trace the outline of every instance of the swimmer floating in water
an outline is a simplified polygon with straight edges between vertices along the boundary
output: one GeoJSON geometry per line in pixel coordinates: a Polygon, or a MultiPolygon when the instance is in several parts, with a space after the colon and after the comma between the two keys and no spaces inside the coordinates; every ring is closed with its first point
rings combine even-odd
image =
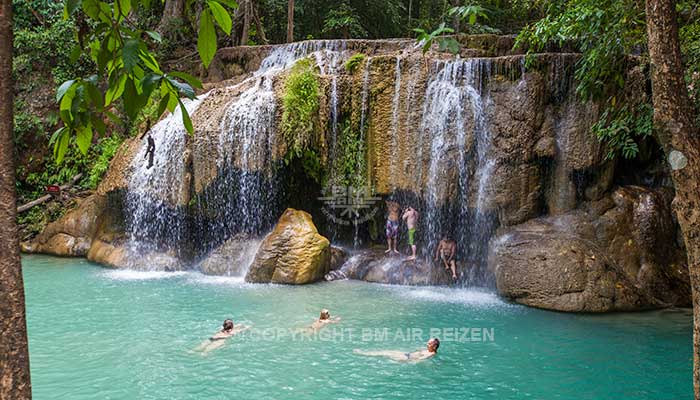
{"type": "Polygon", "coordinates": [[[320,313],[319,319],[313,322],[309,329],[313,330],[317,330],[331,323],[336,323],[340,321],[340,317],[332,318],[330,316],[329,310],[323,309],[320,313]]]}
{"type": "Polygon", "coordinates": [[[366,356],[385,357],[397,362],[418,362],[423,361],[436,355],[440,344],[439,338],[432,338],[427,343],[427,349],[410,352],[405,352],[389,350],[381,351],[363,351],[358,349],[354,349],[354,353],[366,356]]]}
{"type": "Polygon", "coordinates": [[[248,329],[248,327],[242,324],[234,327],[234,322],[230,319],[226,319],[223,323],[222,329],[217,332],[207,340],[200,344],[194,351],[200,351],[205,354],[221,347],[225,344],[225,340],[248,329]]]}

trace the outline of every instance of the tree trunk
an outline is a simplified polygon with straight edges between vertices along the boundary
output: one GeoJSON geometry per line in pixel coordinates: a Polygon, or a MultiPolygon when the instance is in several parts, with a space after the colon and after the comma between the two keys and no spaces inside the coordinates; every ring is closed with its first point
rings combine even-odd
{"type": "Polygon", "coordinates": [[[28,348],[26,330],[25,305],[16,221],[16,210],[13,127],[12,43],[12,0],[0,0],[0,399],[31,399],[31,391],[28,348]]]}
{"type": "MultiPolygon", "coordinates": [[[[459,15],[454,15],[452,19],[453,28],[457,34],[458,33],[459,33],[461,29],[461,21],[459,15]]],[[[462,4],[462,0],[453,0],[452,3],[452,7],[458,7],[462,4]]]]}
{"type": "Polygon", "coordinates": [[[697,129],[693,125],[693,112],[684,78],[674,0],[646,0],[646,7],[648,43],[651,69],[655,130],[671,165],[675,194],[673,207],[683,234],[688,257],[688,265],[691,282],[694,314],[693,335],[693,347],[694,361],[693,382],[695,399],[700,399],[700,263],[700,187],[698,181],[700,177],[700,140],[697,129]]]}
{"type": "Polygon", "coordinates": [[[256,3],[253,7],[253,19],[256,25],[256,35],[259,40],[260,44],[268,44],[269,42],[267,38],[266,37],[263,26],[260,19],[257,5],[256,3]]]}
{"type": "Polygon", "coordinates": [[[240,5],[243,15],[243,24],[241,37],[240,41],[240,45],[244,46],[248,44],[249,38],[249,30],[251,22],[251,8],[250,0],[244,0],[240,5]]]}
{"type": "Polygon", "coordinates": [[[294,41],[294,37],[293,33],[294,29],[294,0],[289,0],[288,3],[288,7],[287,34],[287,43],[290,43],[294,41]]]}
{"type": "Polygon", "coordinates": [[[165,0],[165,3],[163,13],[157,29],[161,33],[165,33],[172,21],[176,19],[184,17],[184,12],[185,0],[165,0]]]}

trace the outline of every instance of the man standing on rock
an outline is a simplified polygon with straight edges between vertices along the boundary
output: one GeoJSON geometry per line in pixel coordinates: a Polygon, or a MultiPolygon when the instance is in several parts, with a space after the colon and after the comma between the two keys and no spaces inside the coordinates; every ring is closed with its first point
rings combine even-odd
{"type": "Polygon", "coordinates": [[[400,204],[394,201],[388,200],[386,202],[388,213],[387,221],[385,231],[387,239],[388,248],[385,253],[391,253],[392,251],[398,255],[397,245],[399,229],[399,224],[400,204]],[[392,246],[392,241],[393,243],[393,249],[392,246]]]}
{"type": "Polygon", "coordinates": [[[402,218],[406,221],[408,229],[408,240],[410,247],[411,245],[412,254],[407,260],[416,260],[416,248],[415,239],[416,227],[419,216],[419,214],[413,207],[408,207],[403,214],[402,218]]]}

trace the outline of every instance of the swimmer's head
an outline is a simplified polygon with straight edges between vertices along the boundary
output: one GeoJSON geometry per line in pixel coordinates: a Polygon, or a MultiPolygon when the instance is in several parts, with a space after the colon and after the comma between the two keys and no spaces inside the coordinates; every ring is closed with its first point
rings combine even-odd
{"type": "Polygon", "coordinates": [[[436,353],[439,347],[440,343],[439,339],[435,338],[431,338],[427,343],[427,347],[428,351],[432,353],[436,353]]]}
{"type": "Polygon", "coordinates": [[[230,319],[226,319],[223,323],[223,330],[225,331],[229,331],[233,330],[234,326],[233,321],[230,319]]]}
{"type": "Polygon", "coordinates": [[[319,319],[322,320],[326,320],[330,318],[330,314],[328,309],[322,309],[320,315],[319,319]]]}

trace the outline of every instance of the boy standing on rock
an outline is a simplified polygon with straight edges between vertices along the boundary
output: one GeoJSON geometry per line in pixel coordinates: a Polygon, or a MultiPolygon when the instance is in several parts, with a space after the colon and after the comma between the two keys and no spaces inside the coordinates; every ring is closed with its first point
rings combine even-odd
{"type": "Polygon", "coordinates": [[[415,237],[417,222],[419,217],[419,213],[412,207],[408,207],[404,213],[402,217],[407,223],[409,239],[409,245],[411,246],[412,254],[407,260],[416,260],[416,250],[415,237]]]}

